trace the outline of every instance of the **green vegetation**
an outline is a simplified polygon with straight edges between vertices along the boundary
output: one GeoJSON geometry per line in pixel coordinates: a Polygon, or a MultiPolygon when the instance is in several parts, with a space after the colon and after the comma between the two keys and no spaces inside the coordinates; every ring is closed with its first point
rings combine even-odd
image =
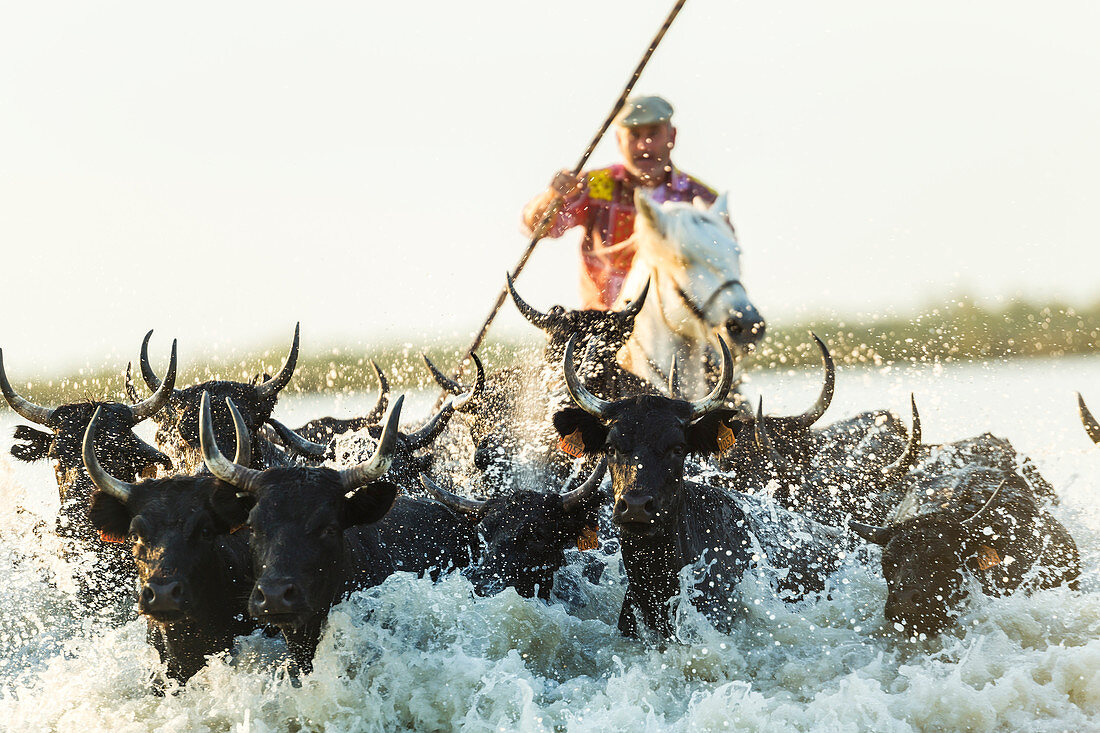
{"type": "Polygon", "coordinates": [[[1076,308],[1063,304],[1038,304],[1015,300],[1002,309],[985,308],[968,298],[959,298],[912,316],[891,316],[860,319],[817,318],[796,326],[779,325],[773,330],[756,361],[764,367],[817,363],[817,352],[806,335],[811,329],[828,343],[836,362],[844,364],[882,365],[902,362],[968,362],[1039,356],[1052,357],[1100,351],[1100,302],[1085,308],[1076,308]]]}
{"type": "MultiPolygon", "coordinates": [[[[901,362],[966,362],[1032,356],[1052,357],[1100,351],[1100,303],[1079,309],[1062,304],[1039,304],[1016,301],[1001,309],[986,308],[965,297],[908,316],[880,316],[856,319],[821,316],[796,324],[769,323],[769,336],[757,351],[750,370],[817,365],[819,357],[807,333],[813,331],[826,340],[838,364],[878,366],[901,362]]],[[[375,359],[387,374],[392,388],[407,390],[428,386],[431,377],[417,355],[423,349],[442,370],[453,370],[465,343],[377,345],[368,351],[356,348],[333,348],[302,352],[290,392],[373,392],[378,389],[368,360],[375,359]]],[[[15,385],[26,397],[46,405],[79,399],[120,398],[123,394],[122,372],[80,370],[80,374],[63,377],[42,375],[31,384],[19,383],[15,385]]],[[[232,358],[184,358],[178,384],[185,385],[212,378],[249,379],[263,368],[270,373],[279,368],[286,348],[284,344],[259,354],[236,355],[232,358]]],[[[540,337],[533,329],[529,338],[516,341],[491,340],[479,353],[485,362],[498,367],[528,361],[541,347],[540,337]]],[[[157,370],[165,367],[163,354],[153,362],[157,370]]],[[[149,394],[138,376],[139,395],[149,394]]]]}

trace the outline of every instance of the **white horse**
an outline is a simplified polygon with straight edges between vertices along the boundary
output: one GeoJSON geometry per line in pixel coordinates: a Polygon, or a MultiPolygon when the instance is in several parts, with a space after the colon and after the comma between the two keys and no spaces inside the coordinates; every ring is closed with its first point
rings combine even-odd
{"type": "Polygon", "coordinates": [[[674,358],[686,398],[708,390],[707,363],[717,364],[716,335],[722,335],[739,357],[764,335],[765,324],[741,282],[740,248],[728,219],[725,193],[709,206],[698,199],[693,203],[673,202],[657,203],[640,190],[634,195],[637,212],[635,223],[636,256],[613,309],[621,309],[640,294],[647,282],[651,283],[648,296],[636,318],[633,334],[618,355],[619,365],[657,386],[667,384],[674,358]]]}

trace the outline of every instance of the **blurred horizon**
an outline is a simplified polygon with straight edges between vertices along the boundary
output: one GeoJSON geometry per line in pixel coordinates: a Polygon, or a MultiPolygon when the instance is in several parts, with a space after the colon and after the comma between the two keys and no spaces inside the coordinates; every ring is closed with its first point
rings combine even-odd
{"type": "MultiPolygon", "coordinates": [[[[471,8],[448,3],[365,5],[341,0],[313,8],[285,2],[164,6],[118,1],[90,5],[61,1],[7,5],[0,33],[0,89],[7,104],[0,122],[0,228],[6,271],[0,341],[13,381],[53,377],[82,367],[113,370],[136,358],[143,334],[154,327],[153,359],[178,337],[181,358],[267,350],[281,360],[296,321],[302,321],[303,352],[409,343],[415,346],[469,342],[527,241],[519,232],[519,209],[560,168],[573,166],[672,3],[667,1],[534,4],[490,0],[471,8]]],[[[1100,6],[1080,0],[1040,8],[1020,0],[890,6],[868,0],[763,4],[691,0],[673,26],[636,87],[639,93],[662,93],[676,106],[676,165],[729,194],[750,294],[770,324],[902,316],[963,296],[994,308],[1016,301],[1090,307],[1100,303],[1100,224],[1091,213],[1100,194],[1100,95],[1090,92],[1100,71],[1100,6]]],[[[517,286],[535,307],[576,306],[577,232],[540,244],[517,286]]],[[[529,328],[506,302],[490,338],[523,339],[529,328]]],[[[618,160],[610,134],[591,158],[594,167],[618,160]]]]}

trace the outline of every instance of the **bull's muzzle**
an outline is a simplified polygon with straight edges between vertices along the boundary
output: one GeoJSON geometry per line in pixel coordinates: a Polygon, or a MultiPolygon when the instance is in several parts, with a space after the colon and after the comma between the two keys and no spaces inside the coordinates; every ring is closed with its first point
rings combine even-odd
{"type": "Polygon", "coordinates": [[[140,591],[138,604],[139,612],[143,614],[155,618],[174,618],[182,615],[188,605],[184,585],[178,581],[170,581],[161,583],[152,581],[145,584],[140,591]]]}
{"type": "Polygon", "coordinates": [[[249,600],[249,614],[259,620],[271,622],[277,625],[281,619],[289,619],[299,617],[308,612],[308,605],[301,588],[292,581],[277,580],[273,581],[259,581],[255,584],[249,600]]]}
{"type": "Polygon", "coordinates": [[[613,521],[622,528],[639,528],[643,526],[651,526],[656,518],[656,512],[652,495],[641,492],[630,492],[620,496],[616,501],[613,512],[613,521]]]}

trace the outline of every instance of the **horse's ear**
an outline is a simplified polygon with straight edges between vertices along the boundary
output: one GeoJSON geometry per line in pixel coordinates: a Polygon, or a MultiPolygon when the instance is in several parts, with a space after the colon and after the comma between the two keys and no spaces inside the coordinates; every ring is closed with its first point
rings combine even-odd
{"type": "Polygon", "coordinates": [[[637,211],[637,217],[639,217],[663,237],[665,234],[665,229],[663,221],[663,215],[658,204],[651,199],[644,189],[636,188],[634,195],[635,207],[637,211]]]}
{"type": "Polygon", "coordinates": [[[728,220],[729,216],[728,207],[728,193],[723,192],[709,208],[711,213],[722,217],[728,220]]]}

